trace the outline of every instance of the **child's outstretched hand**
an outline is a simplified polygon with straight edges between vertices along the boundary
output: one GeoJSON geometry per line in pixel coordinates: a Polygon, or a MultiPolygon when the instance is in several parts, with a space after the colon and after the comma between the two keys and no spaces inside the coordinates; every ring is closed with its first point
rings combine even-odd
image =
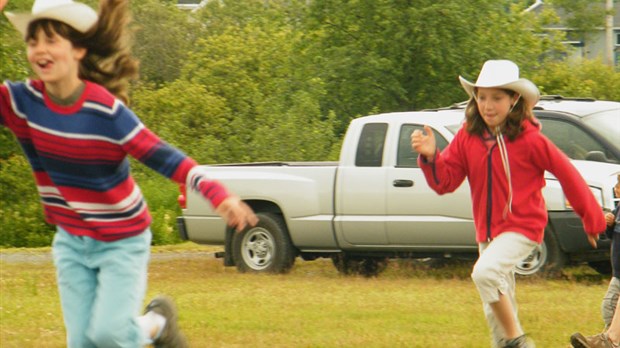
{"type": "Polygon", "coordinates": [[[597,235],[593,235],[587,234],[587,238],[590,245],[595,249],[597,248],[597,241],[599,238],[599,236],[597,235]]]}
{"type": "Polygon", "coordinates": [[[256,226],[258,219],[251,208],[246,203],[242,201],[236,196],[230,196],[220,203],[215,212],[221,216],[226,221],[227,225],[235,228],[239,232],[246,228],[248,226],[256,226]]]}
{"type": "Polygon", "coordinates": [[[606,213],[605,216],[607,226],[612,226],[614,223],[615,218],[614,214],[610,213],[606,213]]]}
{"type": "Polygon", "coordinates": [[[8,0],[0,0],[0,11],[2,11],[8,2],[8,0]]]}
{"type": "Polygon", "coordinates": [[[424,125],[424,132],[418,129],[415,130],[411,135],[411,141],[412,149],[420,154],[424,156],[428,159],[432,159],[434,157],[436,149],[436,143],[433,131],[428,125],[424,125]]]}

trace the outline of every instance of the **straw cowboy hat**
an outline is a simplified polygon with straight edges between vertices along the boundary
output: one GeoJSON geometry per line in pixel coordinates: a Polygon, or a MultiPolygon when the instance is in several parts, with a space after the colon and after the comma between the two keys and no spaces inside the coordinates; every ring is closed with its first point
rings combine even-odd
{"type": "Polygon", "coordinates": [[[89,30],[98,20],[98,16],[95,10],[84,4],[75,2],[71,0],[35,0],[32,8],[31,13],[18,13],[4,12],[7,18],[25,38],[29,23],[39,19],[53,19],[64,23],[83,33],[89,30]]]}
{"type": "Polygon", "coordinates": [[[515,63],[509,60],[489,60],[484,63],[477,80],[475,84],[470,82],[461,76],[459,78],[461,84],[469,96],[475,98],[475,93],[474,89],[477,87],[509,89],[516,92],[523,98],[530,109],[533,108],[540,98],[540,93],[536,85],[527,79],[523,78],[519,78],[519,68],[515,63]]]}

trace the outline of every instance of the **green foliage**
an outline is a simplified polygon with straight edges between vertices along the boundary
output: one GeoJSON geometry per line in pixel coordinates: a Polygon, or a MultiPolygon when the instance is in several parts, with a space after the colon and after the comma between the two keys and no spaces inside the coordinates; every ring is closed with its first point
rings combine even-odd
{"type": "MultiPolygon", "coordinates": [[[[29,76],[31,71],[25,58],[26,56],[25,43],[19,34],[9,22],[4,15],[0,15],[0,79],[2,83],[6,79],[14,81],[22,80],[29,76]]],[[[3,126],[0,130],[0,160],[9,158],[11,156],[20,153],[19,147],[17,145],[12,134],[6,129],[3,126]]],[[[24,0],[12,0],[6,7],[5,11],[23,11],[31,6],[31,2],[24,0]]]]}
{"type": "Polygon", "coordinates": [[[152,245],[172,244],[180,242],[178,231],[176,225],[176,218],[180,213],[180,208],[177,202],[179,191],[178,185],[138,162],[132,159],[131,163],[133,176],[143,193],[152,217],[151,230],[153,235],[152,240],[152,245]]]}
{"type": "Polygon", "coordinates": [[[461,74],[470,78],[478,72],[484,60],[492,58],[506,58],[516,60],[527,71],[529,66],[536,67],[539,58],[550,44],[548,37],[536,35],[536,19],[516,8],[510,10],[509,2],[490,0],[462,1],[458,0],[444,1],[355,1],[318,0],[312,1],[305,24],[306,33],[300,51],[308,62],[305,67],[308,76],[316,76],[323,81],[327,92],[320,102],[323,112],[334,110],[339,117],[341,132],[351,118],[367,114],[375,109],[382,111],[400,111],[442,106],[463,100],[467,97],[458,84],[457,76],[461,74]]]}
{"type": "Polygon", "coordinates": [[[552,0],[547,2],[553,6],[555,6],[564,13],[565,19],[563,25],[574,29],[580,35],[585,35],[587,32],[600,27],[604,27],[605,23],[605,17],[606,13],[605,6],[605,1],[597,0],[552,0]]]}
{"type": "Polygon", "coordinates": [[[182,78],[207,87],[208,92],[221,98],[234,117],[228,120],[228,128],[235,131],[225,141],[226,148],[230,149],[232,159],[245,161],[272,160],[319,160],[327,158],[334,142],[334,118],[321,115],[320,100],[325,94],[322,81],[303,73],[304,58],[297,54],[297,43],[303,38],[303,33],[296,29],[299,10],[295,2],[288,1],[263,3],[256,1],[210,2],[201,15],[207,25],[204,38],[198,41],[183,71],[182,78]]]}
{"type": "MultiPolygon", "coordinates": [[[[0,79],[10,78],[16,80],[20,80],[28,76],[31,72],[28,64],[24,58],[26,57],[25,42],[19,33],[10,23],[4,15],[0,15],[0,79]]],[[[31,1],[23,0],[12,0],[6,6],[5,11],[13,12],[22,12],[31,7],[31,1]]]]}
{"type": "Polygon", "coordinates": [[[137,2],[131,2],[134,20],[135,36],[135,41],[133,52],[141,63],[140,75],[142,80],[158,84],[173,81],[179,77],[181,68],[186,58],[187,53],[195,40],[199,29],[199,23],[190,19],[186,12],[177,10],[173,1],[164,2],[157,0],[144,0],[137,2]]]}
{"type": "MultiPolygon", "coordinates": [[[[203,164],[257,161],[306,161],[338,159],[343,134],[351,119],[366,114],[445,106],[467,98],[457,80],[458,74],[474,80],[484,60],[505,57],[518,63],[523,75],[539,85],[543,93],[620,100],[619,73],[597,61],[572,62],[559,60],[565,52],[562,32],[543,29],[560,18],[549,6],[539,15],[522,12],[531,2],[508,0],[437,1],[385,0],[230,0],[210,1],[198,12],[178,11],[173,0],[145,0],[131,3],[136,31],[134,52],[141,61],[141,79],[132,87],[132,108],[150,130],[203,164]]],[[[28,166],[13,136],[5,129],[0,129],[0,214],[2,245],[29,246],[50,244],[53,228],[44,222],[35,187],[28,166]]],[[[180,212],[176,200],[178,189],[176,184],[134,161],[132,171],[146,198],[153,217],[154,244],[177,243],[175,219],[180,212]]],[[[18,81],[31,75],[23,41],[4,16],[0,16],[0,77],[18,81]]],[[[579,28],[587,29],[589,13],[580,6],[599,2],[580,0],[555,0],[557,4],[573,15],[579,28]]],[[[6,9],[12,11],[29,11],[33,0],[11,0],[6,9]]],[[[96,6],[98,0],[87,0],[88,4],[96,6]]]]}
{"type": "Polygon", "coordinates": [[[171,145],[178,147],[197,161],[201,163],[212,163],[229,161],[234,155],[223,144],[232,134],[235,130],[227,126],[233,119],[232,114],[221,98],[209,94],[205,86],[187,81],[177,80],[158,89],[143,85],[137,86],[132,97],[134,110],[146,126],[171,145]]]}
{"type": "Polygon", "coordinates": [[[620,101],[620,71],[615,71],[614,68],[606,65],[600,60],[588,60],[584,59],[579,61],[568,61],[549,62],[532,76],[532,81],[540,86],[541,93],[546,94],[555,94],[567,97],[590,97],[605,100],[620,101]]]}
{"type": "Polygon", "coordinates": [[[45,223],[41,206],[29,165],[23,156],[17,155],[4,159],[0,159],[0,190],[2,197],[0,205],[0,246],[25,247],[33,247],[50,245],[53,237],[54,228],[45,223]]]}

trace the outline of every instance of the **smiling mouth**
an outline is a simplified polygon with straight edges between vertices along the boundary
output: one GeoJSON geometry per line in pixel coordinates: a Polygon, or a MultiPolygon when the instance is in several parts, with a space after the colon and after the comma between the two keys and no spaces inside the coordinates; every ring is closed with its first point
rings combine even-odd
{"type": "Polygon", "coordinates": [[[51,65],[51,61],[47,60],[40,60],[36,62],[36,63],[39,68],[44,69],[49,68],[51,65]]]}

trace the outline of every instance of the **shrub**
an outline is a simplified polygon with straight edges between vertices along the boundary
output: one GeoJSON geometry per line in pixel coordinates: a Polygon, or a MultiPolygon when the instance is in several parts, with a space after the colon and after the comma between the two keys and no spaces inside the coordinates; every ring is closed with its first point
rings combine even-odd
{"type": "Polygon", "coordinates": [[[37,247],[50,245],[53,237],[54,227],[45,222],[39,198],[29,164],[22,155],[14,155],[5,160],[0,160],[0,187],[2,194],[0,213],[0,245],[7,247],[37,247]]]}
{"type": "Polygon", "coordinates": [[[546,64],[533,76],[532,81],[541,87],[541,93],[546,94],[561,95],[567,97],[590,97],[603,100],[607,100],[620,101],[620,73],[612,67],[603,64],[601,60],[590,60],[585,59],[577,61],[569,60],[555,62],[550,62],[546,64]]]}

